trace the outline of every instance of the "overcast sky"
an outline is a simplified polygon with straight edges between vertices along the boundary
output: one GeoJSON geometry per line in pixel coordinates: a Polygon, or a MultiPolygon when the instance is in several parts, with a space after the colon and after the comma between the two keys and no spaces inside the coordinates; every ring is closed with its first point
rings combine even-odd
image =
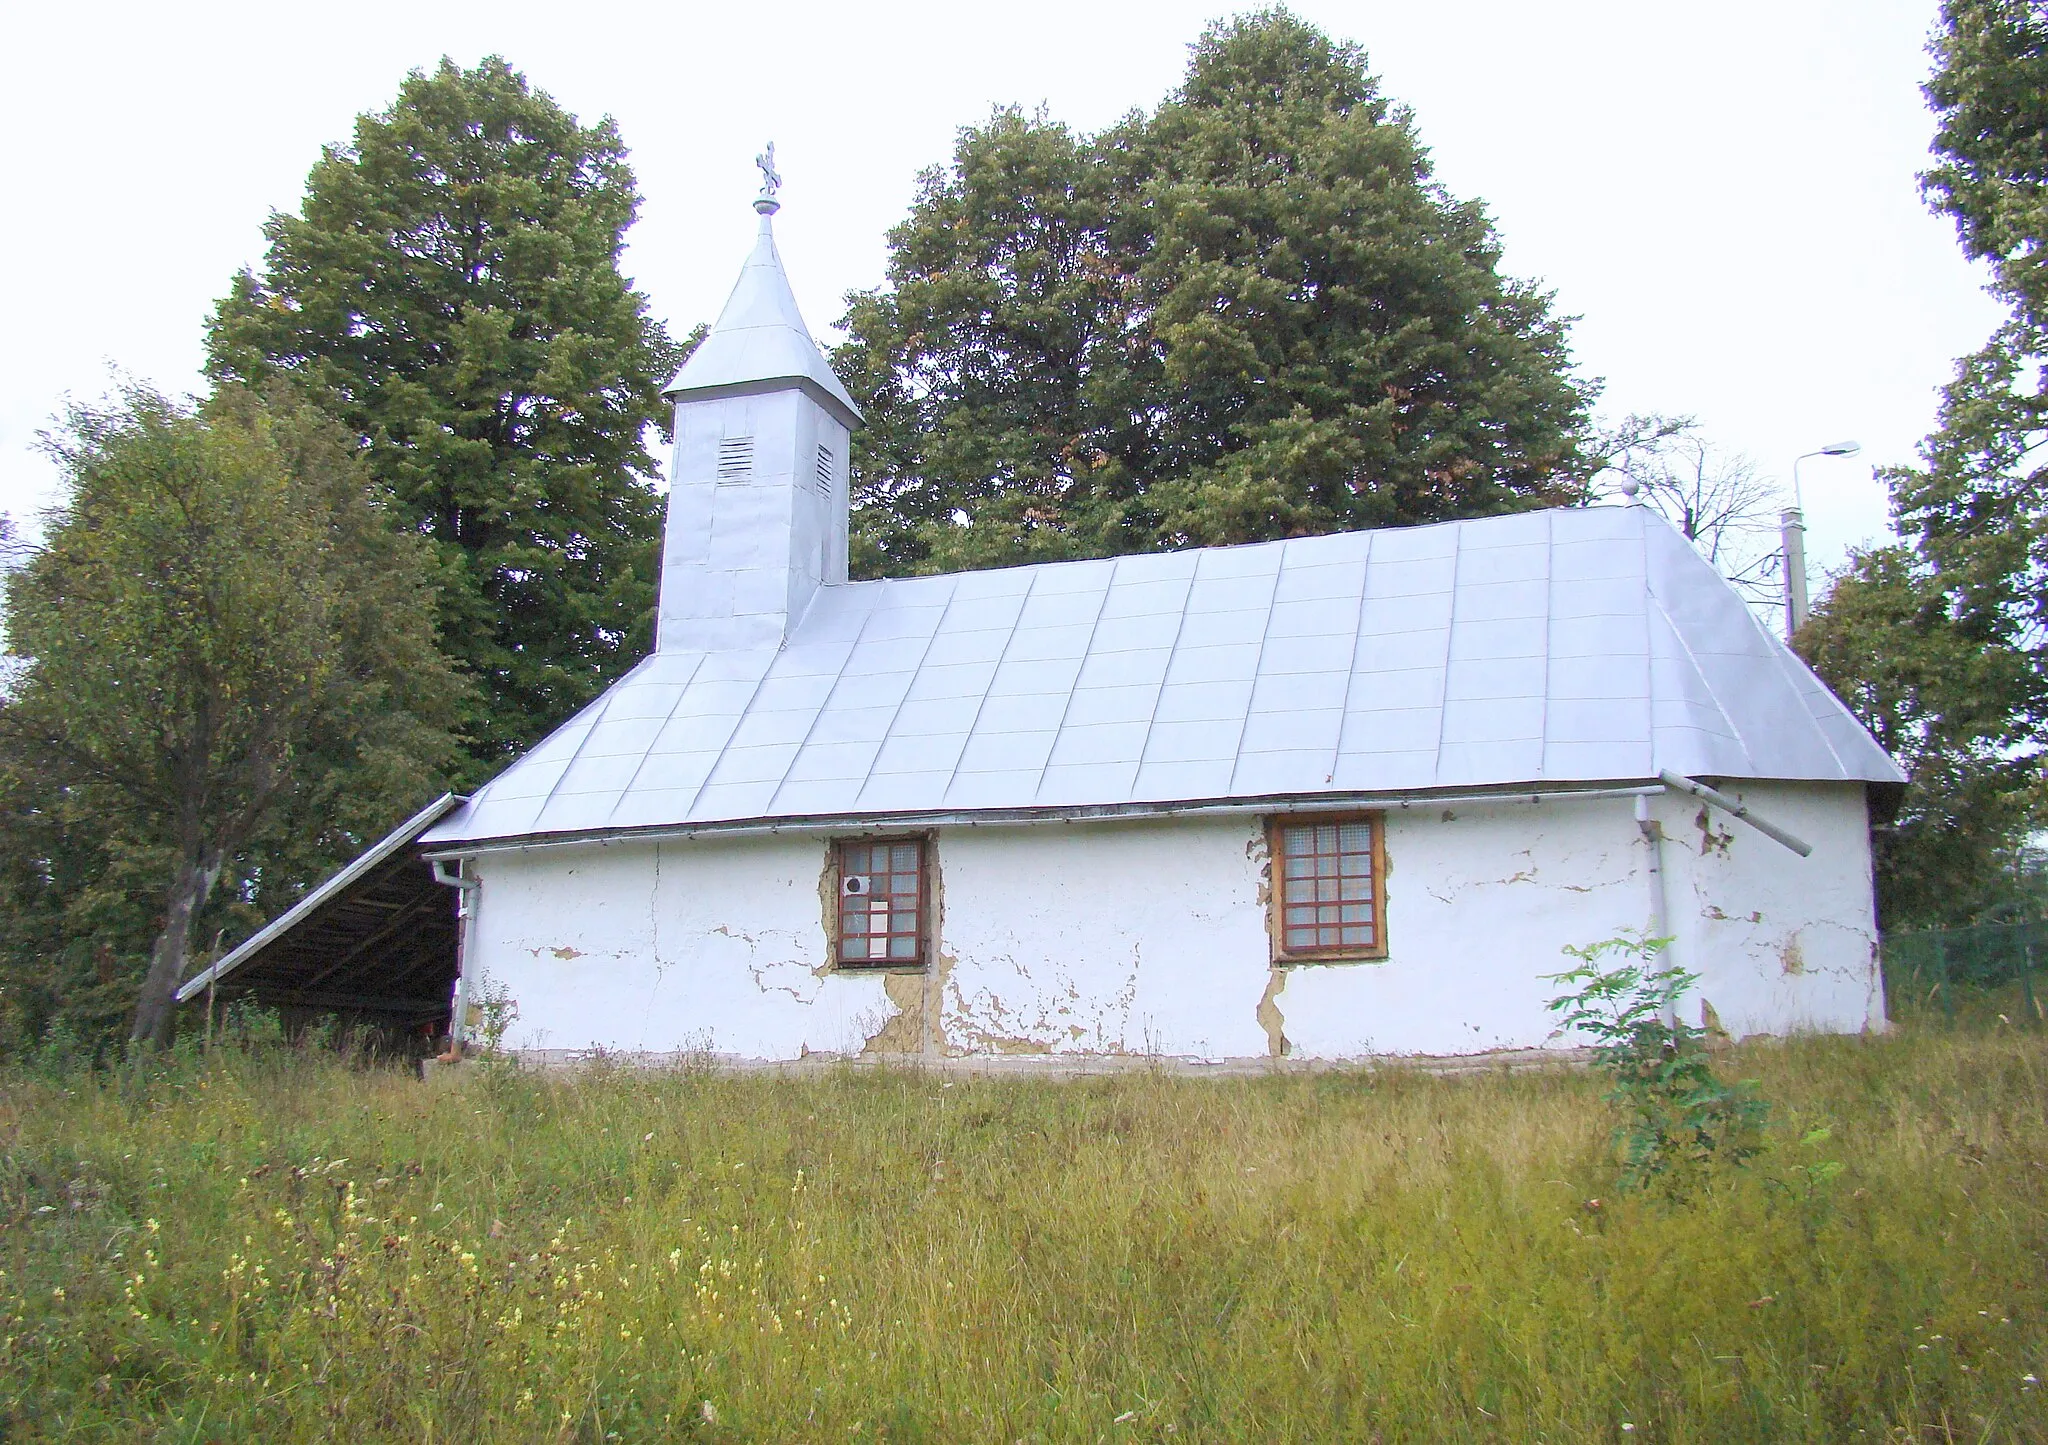
{"type": "MultiPolygon", "coordinates": [[[[355,114],[387,105],[407,69],[498,52],[584,119],[612,114],[631,148],[645,202],[625,266],[676,335],[715,315],[751,242],[755,152],[772,137],[786,182],[777,233],[802,307],[823,341],[846,292],[881,280],[885,229],[904,214],[918,169],[948,157],[955,128],[1016,102],[1089,130],[1163,97],[1220,0],[1036,0],[1030,4],[544,4],[361,0],[346,6],[79,3],[12,10],[0,66],[1,226],[0,508],[22,518],[48,501],[54,476],[32,443],[65,398],[103,395],[113,366],[177,393],[197,389],[203,320],[235,270],[259,262],[268,212],[295,208],[321,144],[346,140],[355,114]]],[[[1296,12],[1365,48],[1387,94],[1409,105],[1450,191],[1486,201],[1505,241],[1505,269],[1555,289],[1582,373],[1605,379],[1603,415],[1648,410],[1697,414],[1715,440],[1784,480],[1794,455],[1845,437],[1864,443],[1860,458],[1807,462],[1802,473],[1816,567],[1885,530],[1885,499],[1870,466],[1911,461],[1955,357],[1980,345],[1998,318],[1945,222],[1926,213],[1915,189],[1931,129],[1920,91],[1935,0],[1722,0],[1717,6],[1525,0],[1301,0],[1296,12]]]]}

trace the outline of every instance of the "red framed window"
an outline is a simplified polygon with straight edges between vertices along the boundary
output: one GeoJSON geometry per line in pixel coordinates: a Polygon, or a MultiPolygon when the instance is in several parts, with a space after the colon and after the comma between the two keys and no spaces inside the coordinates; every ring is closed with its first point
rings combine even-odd
{"type": "Polygon", "coordinates": [[[1273,862],[1272,927],[1276,957],[1285,959],[1385,957],[1383,822],[1378,813],[1334,817],[1282,817],[1269,819],[1269,842],[1273,862]]]}
{"type": "Polygon", "coordinates": [[[835,958],[842,967],[922,967],[926,958],[927,890],[925,872],[926,842],[918,837],[839,842],[838,846],[838,923],[835,958]]]}

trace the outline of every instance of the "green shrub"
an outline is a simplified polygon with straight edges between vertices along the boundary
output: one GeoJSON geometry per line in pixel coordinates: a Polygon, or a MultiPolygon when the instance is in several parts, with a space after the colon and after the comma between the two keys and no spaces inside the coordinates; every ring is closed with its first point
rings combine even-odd
{"type": "Polygon", "coordinates": [[[1575,989],[1550,1001],[1548,1009],[1562,1015],[1563,1027],[1593,1039],[1593,1062],[1612,1082],[1605,1098],[1624,1115],[1612,1139],[1621,1164],[1619,1186],[1629,1190],[1654,1185],[1673,1195],[1689,1191],[1711,1165],[1742,1163],[1761,1151],[1768,1108],[1748,1084],[1724,1082],[1715,1071],[1703,1031],[1677,1017],[1675,1002],[1697,982],[1697,975],[1658,962],[1670,939],[1627,934],[1564,952],[1580,960],[1579,967],[1546,978],[1575,989]],[[1608,968],[1604,961],[1616,955],[1632,961],[1608,968]]]}

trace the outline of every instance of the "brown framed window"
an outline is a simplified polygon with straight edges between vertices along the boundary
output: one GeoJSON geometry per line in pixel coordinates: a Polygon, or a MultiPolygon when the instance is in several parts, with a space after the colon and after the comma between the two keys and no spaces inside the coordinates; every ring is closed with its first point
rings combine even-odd
{"type": "Polygon", "coordinates": [[[1272,903],[1275,956],[1281,960],[1385,958],[1383,818],[1378,814],[1359,815],[1275,817],[1267,821],[1273,869],[1272,903]]]}
{"type": "Polygon", "coordinates": [[[921,967],[925,964],[928,903],[925,841],[917,837],[838,842],[838,924],[834,958],[841,967],[921,967]]]}

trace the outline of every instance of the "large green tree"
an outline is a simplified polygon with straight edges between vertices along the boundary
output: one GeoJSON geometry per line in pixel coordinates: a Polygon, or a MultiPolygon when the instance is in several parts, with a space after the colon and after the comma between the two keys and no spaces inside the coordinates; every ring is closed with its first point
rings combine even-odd
{"type": "Polygon", "coordinates": [[[857,565],[868,571],[945,567],[1216,543],[1476,515],[1581,500],[1589,472],[1588,385],[1572,376],[1563,325],[1541,290],[1500,274],[1500,244],[1480,203],[1455,199],[1435,180],[1409,113],[1384,98],[1360,51],[1275,8],[1212,26],[1197,43],[1183,85],[1160,106],[1090,137],[1011,108],[961,133],[950,165],[925,172],[910,216],[891,232],[887,284],[852,298],[839,362],[872,422],[857,442],[857,565]]]}
{"type": "Polygon", "coordinates": [[[2013,699],[2031,689],[2033,661],[1956,613],[1936,576],[1910,547],[1893,545],[1854,554],[1797,637],[1798,648],[1908,775],[1910,782],[1873,837],[1879,914],[1886,928],[1961,924],[2001,916],[2018,900],[2013,881],[2024,865],[2023,841],[2035,811],[2036,766],[2026,749],[2013,747],[2013,699]]]}
{"type": "Polygon", "coordinates": [[[587,127],[495,56],[468,71],[451,64],[409,76],[389,110],[359,117],[351,144],[327,148],[311,173],[299,214],[272,216],[262,271],[239,275],[209,328],[209,369],[214,378],[255,383],[285,375],[354,436],[394,509],[438,549],[443,644],[481,682],[486,706],[470,730],[483,766],[518,750],[592,697],[645,650],[652,616],[660,516],[646,437],[667,418],[660,391],[682,355],[617,266],[639,202],[623,143],[609,119],[587,127]]]}
{"type": "Polygon", "coordinates": [[[55,1013],[89,1033],[125,993],[135,1040],[161,1041],[196,929],[224,877],[234,880],[216,929],[244,927],[441,788],[461,753],[452,729],[466,686],[436,646],[428,554],[422,540],[392,526],[346,433],[287,394],[271,405],[232,385],[194,412],[138,387],[107,409],[75,409],[50,443],[68,485],[40,546],[7,577],[5,622],[11,675],[0,717],[0,952],[10,1013],[31,1029],[55,1013]]]}
{"type": "Polygon", "coordinates": [[[1937,118],[1936,164],[1922,179],[1930,205],[1954,219],[1965,254],[1990,266],[1992,294],[2008,306],[2008,319],[1983,349],[1963,359],[1943,396],[1937,429],[1923,447],[1924,466],[1891,476],[1900,526],[1940,572],[1947,595],[1984,630],[2021,644],[2048,663],[2048,430],[2048,5],[2028,0],[1947,0],[1933,50],[1938,66],[1926,89],[1937,118]]]}
{"type": "Polygon", "coordinates": [[[2028,833],[2043,824],[2041,758],[2048,741],[2048,381],[2048,6],[2037,0],[1946,0],[1932,48],[1936,68],[1925,89],[1937,122],[1933,167],[1921,178],[1928,203],[1955,221],[1964,252],[1990,266],[1990,291],[2008,307],[2008,319],[1981,350],[1961,360],[1942,396],[1936,431],[1922,445],[1922,466],[1887,471],[1903,545],[1857,556],[1800,638],[1801,649],[1908,770],[1910,781],[1896,823],[1878,838],[1879,893],[1887,926],[1959,923],[1995,914],[2015,902],[2014,871],[2028,833]]]}

